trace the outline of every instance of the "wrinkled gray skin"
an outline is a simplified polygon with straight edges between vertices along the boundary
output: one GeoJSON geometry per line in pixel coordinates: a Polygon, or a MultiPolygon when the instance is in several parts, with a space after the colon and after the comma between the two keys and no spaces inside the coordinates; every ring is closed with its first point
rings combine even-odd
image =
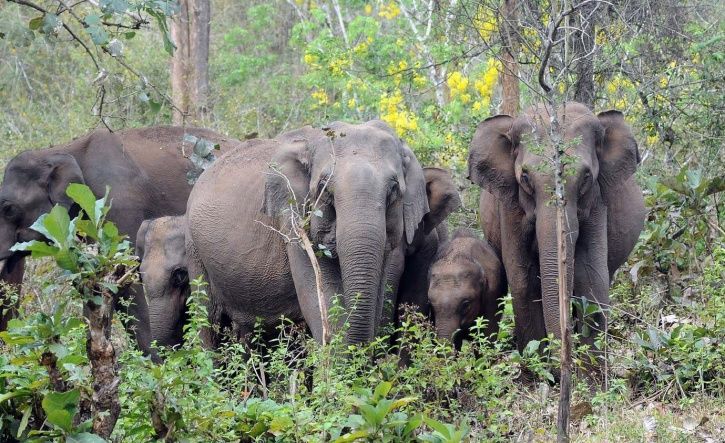
{"type": "Polygon", "coordinates": [[[186,321],[186,301],[190,291],[188,268],[188,262],[186,258],[185,243],[186,222],[183,216],[170,216],[144,221],[138,231],[136,242],[136,254],[141,258],[140,273],[148,303],[152,339],[162,346],[172,346],[182,343],[183,335],[183,327],[186,321]]]}
{"type": "MultiPolygon", "coordinates": [[[[149,304],[152,336],[160,345],[172,346],[182,343],[182,330],[186,315],[185,301],[189,293],[188,263],[185,248],[186,221],[184,217],[165,217],[145,221],[139,230],[136,246],[138,255],[142,257],[141,274],[149,304]]],[[[428,254],[430,247],[437,248],[438,236],[437,229],[445,226],[441,225],[427,234],[421,228],[413,244],[403,246],[409,251],[402,265],[407,276],[406,287],[409,302],[417,302],[423,309],[427,304],[427,286],[422,293],[415,290],[427,282],[428,269],[435,256],[428,254]],[[419,272],[412,272],[412,263],[419,272]]],[[[276,298],[282,297],[289,304],[278,308],[273,314],[263,311],[255,311],[271,323],[277,320],[280,311],[296,320],[302,319],[296,297],[289,296],[288,291],[294,291],[292,278],[289,274],[289,268],[284,257],[279,257],[279,262],[270,261],[269,267],[284,265],[281,270],[274,271],[276,279],[266,286],[263,282],[254,282],[255,277],[267,275],[271,269],[265,269],[263,274],[245,275],[243,279],[251,286],[255,286],[257,290],[244,297],[244,303],[240,309],[250,304],[249,297],[276,298]],[[272,287],[280,288],[273,294],[258,291],[270,291],[272,287]],[[284,282],[279,276],[286,276],[284,282]],[[282,283],[276,286],[275,281],[282,283]]],[[[432,224],[439,223],[459,204],[459,197],[449,173],[437,168],[424,168],[428,200],[433,210],[427,220],[432,224]]],[[[250,315],[237,315],[234,324],[226,313],[214,319],[221,322],[239,336],[246,334],[252,326],[250,315]],[[242,326],[237,324],[241,319],[242,326]]],[[[279,236],[271,236],[275,251],[283,251],[279,236]]],[[[256,149],[264,150],[265,146],[253,141],[246,149],[252,151],[256,149]]],[[[391,265],[388,269],[390,279],[400,273],[391,265]]],[[[229,193],[228,198],[236,201],[239,195],[229,193]]],[[[263,301],[252,300],[251,305],[262,305],[263,301]]],[[[258,233],[266,235],[269,230],[265,228],[258,233]]],[[[256,222],[251,228],[264,228],[256,222]]],[[[213,345],[218,344],[218,337],[214,337],[213,345]]],[[[235,242],[241,242],[243,238],[235,238],[235,242]]],[[[224,312],[228,310],[223,307],[219,307],[224,312]]],[[[395,298],[391,296],[390,301],[394,302],[395,298]]],[[[401,281],[401,291],[404,286],[401,281]]]]}
{"type": "MultiPolygon", "coordinates": [[[[556,207],[550,203],[554,186],[553,167],[546,165],[541,155],[553,158],[552,147],[536,140],[546,140],[550,117],[542,105],[531,109],[518,118],[502,115],[487,119],[480,124],[471,143],[469,158],[469,177],[483,188],[480,205],[482,227],[488,239],[502,259],[512,294],[515,319],[515,332],[518,348],[523,349],[529,341],[544,338],[548,332],[560,339],[557,272],[556,207]]],[[[639,161],[637,143],[619,111],[606,111],[595,116],[583,104],[569,103],[558,114],[568,155],[574,156],[574,162],[567,166],[572,175],[567,175],[564,189],[567,250],[574,255],[567,260],[567,286],[570,296],[583,298],[602,307],[602,312],[586,320],[598,329],[605,329],[610,301],[608,293],[610,281],[616,269],[624,263],[635,244],[643,226],[645,211],[642,192],[633,177],[639,161]]],[[[593,335],[586,340],[592,343],[593,335]]]]}
{"type": "MultiPolygon", "coordinates": [[[[105,130],[99,130],[63,145],[40,150],[26,151],[13,158],[6,167],[0,193],[0,279],[18,285],[22,282],[24,254],[10,252],[9,248],[17,242],[43,239],[41,235],[28,228],[42,214],[48,212],[57,203],[74,210],[71,200],[64,194],[69,183],[86,183],[98,198],[103,196],[107,186],[111,186],[110,197],[112,205],[107,217],[118,226],[120,232],[134,238],[141,223],[146,218],[183,213],[191,188],[186,179],[186,173],[193,166],[181,153],[184,132],[190,133],[218,143],[225,149],[238,144],[220,134],[202,129],[160,126],[151,128],[132,129],[111,133],[105,130]]],[[[134,301],[129,312],[138,320],[128,325],[133,328],[140,348],[145,352],[149,351],[150,337],[146,302],[138,287],[134,287],[119,297],[132,297],[134,301]]],[[[5,329],[13,310],[0,319],[0,329],[5,329]]]]}
{"type": "Polygon", "coordinates": [[[479,239],[471,230],[459,229],[453,235],[450,241],[441,247],[431,268],[429,295],[437,334],[439,338],[452,340],[456,349],[460,349],[463,339],[467,338],[471,327],[480,316],[488,321],[483,334],[493,336],[498,330],[498,324],[500,320],[499,305],[507,289],[503,267],[495,251],[486,241],[479,239]]]}
{"type": "MultiPolygon", "coordinates": [[[[324,244],[333,256],[319,259],[325,295],[342,294],[344,307],[350,308],[346,341],[357,344],[372,339],[382,319],[383,295],[386,283],[396,288],[405,266],[406,248],[413,244],[417,231],[432,233],[440,219],[424,217],[430,212],[423,171],[412,152],[384,122],[372,121],[361,125],[334,123],[324,130],[307,127],[281,135],[274,140],[254,140],[245,143],[244,147],[224,155],[202,174],[193,190],[187,207],[185,240],[190,276],[204,275],[209,284],[211,322],[230,329],[239,339],[251,332],[256,318],[261,318],[264,327],[273,328],[282,314],[293,320],[305,319],[316,340],[323,338],[313,270],[306,254],[296,242],[285,243],[281,234],[290,235],[289,221],[293,202],[316,202],[322,216],[312,215],[308,234],[314,245],[324,244]]],[[[163,324],[158,330],[171,331],[178,316],[152,316],[151,322],[163,324]]],[[[216,346],[220,338],[211,333],[206,344],[216,346]]],[[[174,306],[170,304],[157,312],[166,312],[174,306]]]]}

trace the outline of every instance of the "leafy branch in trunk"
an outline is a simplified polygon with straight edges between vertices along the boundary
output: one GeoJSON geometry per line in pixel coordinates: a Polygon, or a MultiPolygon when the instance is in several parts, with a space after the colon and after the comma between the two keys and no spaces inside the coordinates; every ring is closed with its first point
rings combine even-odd
{"type": "MultiPolygon", "coordinates": [[[[35,241],[17,244],[11,250],[31,252],[33,257],[52,257],[63,271],[63,277],[73,286],[73,292],[84,302],[84,315],[88,324],[86,350],[90,362],[93,381],[93,393],[91,403],[93,418],[93,430],[96,435],[109,439],[120,413],[118,390],[119,382],[116,351],[111,339],[115,297],[117,293],[137,280],[136,270],[138,263],[132,253],[130,244],[113,223],[105,220],[110,207],[107,203],[108,190],[103,198],[97,200],[87,185],[75,184],[69,186],[66,193],[80,208],[79,214],[71,220],[67,208],[57,205],[47,214],[42,215],[31,228],[47,237],[47,242],[35,241]]],[[[50,356],[43,361],[52,377],[54,362],[50,356]]]]}

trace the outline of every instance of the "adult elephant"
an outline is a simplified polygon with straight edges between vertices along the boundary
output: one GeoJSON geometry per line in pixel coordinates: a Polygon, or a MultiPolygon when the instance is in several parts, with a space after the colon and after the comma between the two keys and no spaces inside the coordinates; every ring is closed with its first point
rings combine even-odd
{"type": "MultiPolygon", "coordinates": [[[[560,339],[557,263],[557,235],[556,208],[553,204],[554,170],[548,159],[553,158],[553,146],[548,141],[552,111],[543,106],[534,106],[517,119],[503,114],[487,119],[479,125],[471,143],[469,157],[469,178],[483,188],[480,203],[481,224],[486,236],[501,257],[512,294],[515,319],[515,335],[519,349],[523,349],[529,341],[542,339],[549,333],[560,339]]],[[[610,301],[608,293],[610,282],[616,269],[623,264],[634,246],[644,223],[645,211],[642,192],[633,177],[639,161],[637,144],[621,112],[611,110],[595,115],[581,103],[568,103],[557,111],[561,129],[560,137],[571,162],[567,162],[564,185],[566,245],[570,257],[567,261],[567,287],[570,295],[601,306],[599,313],[582,320],[595,324],[595,329],[605,330],[610,301]]]]}
{"type": "Polygon", "coordinates": [[[413,243],[418,230],[430,232],[439,220],[424,217],[430,213],[423,170],[412,152],[383,121],[372,121],[358,125],[337,122],[322,130],[307,127],[280,135],[275,140],[249,142],[245,147],[226,154],[202,174],[188,201],[186,241],[190,275],[204,274],[210,285],[210,313],[212,321],[231,326],[237,336],[247,335],[256,318],[268,319],[267,327],[281,315],[304,318],[316,339],[322,340],[322,325],[312,264],[297,240],[290,220],[309,217],[309,238],[314,245],[323,245],[327,254],[319,259],[322,289],[327,296],[340,293],[347,312],[346,340],[351,344],[372,340],[382,316],[384,292],[387,283],[396,288],[404,266],[405,246],[413,243]]]}
{"type": "MultiPolygon", "coordinates": [[[[56,204],[61,204],[73,212],[76,208],[64,192],[69,183],[85,183],[99,197],[104,195],[106,187],[110,186],[111,208],[107,217],[118,226],[120,232],[134,238],[141,223],[146,218],[184,213],[191,188],[185,175],[194,166],[182,153],[182,143],[185,132],[219,144],[225,150],[240,143],[215,132],[203,129],[160,126],[147,128],[129,129],[112,133],[106,130],[98,130],[66,144],[45,149],[25,151],[12,159],[6,167],[0,191],[0,279],[18,286],[22,283],[25,253],[9,251],[15,243],[43,238],[29,227],[40,215],[49,211],[56,204]]],[[[134,302],[129,312],[137,319],[133,326],[141,350],[149,351],[149,336],[147,304],[138,286],[130,290],[134,302]]],[[[0,329],[4,330],[16,307],[13,303],[4,312],[0,321],[0,329]]]]}

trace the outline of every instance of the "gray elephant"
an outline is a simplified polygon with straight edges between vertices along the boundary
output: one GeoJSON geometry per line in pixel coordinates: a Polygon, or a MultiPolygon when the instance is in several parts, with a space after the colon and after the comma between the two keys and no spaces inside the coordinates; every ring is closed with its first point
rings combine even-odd
{"type": "MultiPolygon", "coordinates": [[[[184,213],[191,188],[185,175],[194,166],[182,153],[182,142],[185,132],[218,143],[225,150],[240,143],[215,132],[202,129],[161,126],[140,129],[130,129],[113,133],[106,130],[98,130],[64,145],[38,150],[26,151],[13,158],[6,167],[0,191],[0,280],[18,285],[22,283],[25,253],[9,251],[14,243],[43,238],[40,234],[28,228],[36,219],[57,204],[70,208],[72,213],[76,210],[64,192],[69,183],[86,183],[97,197],[103,196],[107,186],[111,186],[110,197],[112,205],[107,217],[116,224],[121,232],[134,238],[141,223],[145,218],[184,213]]],[[[131,325],[142,350],[149,351],[149,333],[147,305],[138,287],[129,290],[134,300],[130,312],[138,321],[131,325]]],[[[5,329],[14,311],[11,306],[0,319],[0,329],[5,329]]]]}
{"type": "MultiPolygon", "coordinates": [[[[281,135],[275,139],[250,141],[240,148],[223,156],[201,175],[189,200],[184,232],[189,276],[202,275],[209,281],[210,302],[209,311],[212,323],[231,330],[235,338],[242,338],[250,332],[259,318],[266,329],[276,326],[280,316],[306,321],[316,339],[321,340],[322,330],[314,274],[309,260],[291,232],[289,218],[295,214],[306,214],[311,205],[301,209],[299,202],[316,203],[309,222],[309,235],[314,245],[323,245],[328,254],[319,259],[324,294],[342,294],[347,307],[356,304],[349,317],[348,342],[359,342],[371,339],[382,317],[383,294],[386,284],[395,288],[405,267],[406,247],[413,245],[418,231],[431,233],[450,210],[456,199],[442,198],[429,207],[424,173],[414,156],[386,124],[374,121],[359,125],[336,123],[323,130],[307,127],[281,135]]],[[[168,314],[180,306],[174,296],[156,295],[147,287],[151,310],[151,325],[164,336],[155,337],[162,343],[174,343],[178,338],[178,322],[184,313],[168,314]]],[[[170,288],[172,264],[158,266],[168,274],[156,277],[170,288]]],[[[145,236],[144,256],[149,257],[151,228],[158,225],[151,221],[145,236]]],[[[207,345],[217,346],[221,337],[213,332],[207,339],[207,345]]],[[[432,177],[428,186],[445,186],[432,177]]],[[[160,226],[179,228],[176,223],[162,222],[160,226]]],[[[150,277],[141,270],[145,283],[150,277]]]]}
{"type": "MultiPolygon", "coordinates": [[[[161,345],[172,346],[182,343],[183,326],[187,318],[185,302],[190,290],[189,283],[189,264],[185,249],[186,221],[184,216],[164,217],[143,222],[138,232],[136,243],[137,254],[142,258],[140,271],[148,300],[151,323],[152,338],[161,345]]],[[[402,278],[399,287],[402,293],[397,299],[398,304],[403,302],[414,303],[422,310],[427,309],[428,302],[427,297],[428,270],[434,258],[438,243],[439,235],[443,236],[444,218],[461,203],[449,172],[437,168],[424,168],[428,201],[431,212],[425,216],[431,225],[440,224],[428,234],[420,229],[411,245],[399,246],[407,251],[403,265],[402,278]]],[[[302,320],[296,297],[286,297],[287,302],[295,304],[281,309],[294,320],[302,320]]],[[[288,290],[293,284],[286,261],[281,260],[282,270],[276,271],[287,275],[287,281],[283,287],[288,290]]],[[[228,318],[225,325],[238,335],[248,332],[252,325],[247,324],[240,331],[228,318]]],[[[390,266],[388,270],[391,279],[400,274],[390,266]]],[[[395,299],[394,294],[398,292],[392,286],[389,293],[391,304],[395,299]]],[[[267,293],[256,292],[249,296],[269,297],[267,293]]],[[[270,322],[277,319],[279,311],[269,317],[270,322]]],[[[244,280],[253,280],[257,274],[246,276],[244,280]]],[[[251,317],[243,316],[243,323],[248,322],[251,317]]],[[[241,196],[231,194],[228,198],[237,199],[241,196]]],[[[214,321],[224,321],[223,316],[218,316],[214,321]]],[[[269,315],[265,312],[257,312],[265,317],[269,315]]]]}
{"type": "MultiPolygon", "coordinates": [[[[551,118],[550,112],[544,105],[532,107],[517,118],[502,114],[488,119],[479,125],[471,143],[468,161],[470,179],[483,188],[480,203],[481,224],[486,236],[502,259],[513,300],[517,346],[522,350],[529,341],[543,339],[548,333],[560,338],[557,268],[557,239],[556,206],[551,204],[555,170],[547,160],[553,157],[553,145],[547,142],[551,118]]],[[[600,330],[605,330],[610,301],[608,291],[614,272],[624,263],[635,244],[643,225],[646,213],[642,193],[633,176],[639,162],[637,144],[620,111],[608,111],[595,115],[582,104],[572,102],[557,110],[568,163],[564,186],[566,245],[569,256],[567,262],[567,286],[570,296],[596,304],[602,309],[586,319],[578,312],[579,319],[600,330]]],[[[585,339],[592,343],[594,335],[585,339]]]]}
{"type": "Polygon", "coordinates": [[[428,292],[430,299],[436,331],[439,338],[452,340],[456,349],[460,349],[463,340],[469,336],[470,329],[478,318],[484,318],[487,322],[484,334],[490,337],[497,333],[500,316],[499,306],[507,289],[503,267],[495,251],[487,242],[478,238],[471,230],[459,229],[453,235],[450,241],[441,247],[430,270],[430,287],[428,292]]]}
{"type": "MultiPolygon", "coordinates": [[[[447,217],[461,206],[461,199],[450,172],[444,169],[435,167],[424,167],[423,171],[426,184],[426,195],[428,200],[430,211],[424,218],[426,226],[435,228],[428,231],[424,229],[418,230],[413,241],[410,245],[401,245],[405,250],[404,265],[397,288],[391,288],[391,293],[396,294],[395,318],[398,319],[401,313],[400,306],[404,304],[412,305],[420,312],[426,315],[430,313],[430,303],[428,297],[429,271],[438,250],[448,239],[448,226],[446,222],[447,217]]],[[[396,281],[394,277],[388,277],[388,281],[396,281]]],[[[394,274],[395,268],[392,268],[394,274]]]]}
{"type": "Polygon", "coordinates": [[[151,339],[163,346],[173,346],[182,343],[183,335],[183,327],[187,319],[186,302],[190,292],[190,284],[185,246],[186,219],[182,216],[168,216],[144,221],[138,231],[135,245],[137,254],[141,260],[139,271],[149,307],[151,334],[151,339]]]}

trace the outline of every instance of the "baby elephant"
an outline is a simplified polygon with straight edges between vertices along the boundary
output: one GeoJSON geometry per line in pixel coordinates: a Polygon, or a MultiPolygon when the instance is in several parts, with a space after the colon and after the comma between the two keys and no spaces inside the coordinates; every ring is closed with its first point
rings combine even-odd
{"type": "Polygon", "coordinates": [[[156,340],[159,345],[170,346],[181,344],[183,337],[183,326],[186,321],[186,300],[190,293],[188,266],[185,250],[185,216],[168,216],[142,222],[138,232],[136,243],[136,253],[141,259],[140,272],[149,308],[152,341],[156,340]]]}
{"type": "Polygon", "coordinates": [[[429,290],[429,298],[433,309],[434,321],[438,337],[452,340],[456,349],[460,349],[463,339],[467,337],[470,329],[478,317],[484,317],[487,321],[485,332],[488,336],[497,333],[500,317],[498,305],[506,292],[506,281],[501,262],[488,242],[479,239],[472,231],[460,229],[455,232],[450,241],[441,247],[432,266],[429,290]]]}

